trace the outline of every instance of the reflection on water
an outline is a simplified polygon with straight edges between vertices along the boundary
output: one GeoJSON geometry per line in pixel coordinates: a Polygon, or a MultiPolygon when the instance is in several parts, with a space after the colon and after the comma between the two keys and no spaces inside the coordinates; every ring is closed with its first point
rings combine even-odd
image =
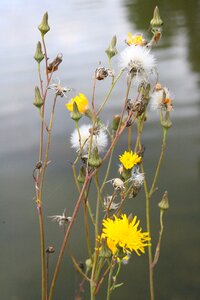
{"type": "MultiPolygon", "coordinates": [[[[38,228],[36,211],[33,199],[34,192],[31,172],[37,158],[38,136],[39,131],[37,111],[32,107],[33,91],[37,80],[36,67],[32,58],[39,35],[35,25],[39,23],[43,12],[49,10],[51,29],[47,39],[50,57],[54,57],[61,50],[64,56],[62,67],[56,75],[66,85],[75,89],[74,93],[82,91],[90,98],[91,92],[93,73],[100,60],[103,64],[107,61],[104,52],[113,34],[117,34],[119,41],[123,41],[127,32],[142,31],[148,29],[148,21],[152,16],[152,10],[158,1],[81,1],[59,1],[59,5],[52,1],[28,1],[21,0],[8,2],[3,0],[0,5],[2,13],[0,22],[3,43],[1,47],[2,62],[0,72],[1,96],[1,106],[0,115],[1,119],[0,134],[1,139],[0,156],[1,161],[0,176],[0,190],[1,196],[0,217],[1,269],[0,275],[1,289],[1,299],[8,300],[40,299],[40,277],[38,228]]],[[[199,205],[199,131],[199,73],[200,67],[199,46],[199,1],[159,1],[159,5],[165,24],[162,42],[155,51],[159,66],[160,80],[172,90],[175,96],[175,109],[173,113],[173,127],[169,133],[168,147],[159,182],[160,190],[156,193],[152,203],[152,230],[156,233],[152,238],[156,243],[158,228],[158,213],[157,206],[164,189],[168,189],[170,197],[170,209],[165,218],[165,230],[160,260],[155,273],[157,299],[168,300],[199,299],[200,287],[199,273],[200,263],[199,255],[200,243],[197,238],[200,224],[198,213],[199,205]]],[[[68,161],[74,157],[69,145],[69,135],[73,126],[64,107],[62,98],[56,110],[54,135],[51,155],[52,163],[49,167],[44,207],[46,216],[62,212],[65,206],[70,213],[73,208],[74,190],[69,177],[70,169],[68,161]]],[[[147,299],[147,292],[144,288],[148,278],[145,260],[133,257],[130,263],[122,273],[120,280],[126,280],[126,284],[113,295],[113,299],[147,299]]],[[[147,175],[152,174],[159,151],[161,134],[157,114],[150,112],[148,118],[149,122],[143,137],[143,143],[146,147],[147,175]]],[[[73,299],[75,275],[69,260],[65,260],[56,293],[58,299],[73,299]]],[[[110,115],[118,112],[124,94],[122,82],[113,94],[107,112],[103,115],[104,120],[110,119],[110,115]]],[[[53,244],[59,249],[63,233],[45,217],[47,229],[47,244],[53,244]]],[[[80,226],[77,222],[74,229],[75,239],[71,240],[71,247],[76,248],[76,256],[83,260],[85,246],[81,237],[80,226]]],[[[144,200],[142,195],[133,203],[128,203],[127,210],[132,210],[143,219],[144,213],[144,200]]],[[[97,103],[101,103],[109,84],[102,82],[97,91],[97,103]]],[[[113,173],[118,168],[116,155],[113,167],[113,173]]],[[[122,150],[122,142],[116,150],[117,154],[122,150]]]]}

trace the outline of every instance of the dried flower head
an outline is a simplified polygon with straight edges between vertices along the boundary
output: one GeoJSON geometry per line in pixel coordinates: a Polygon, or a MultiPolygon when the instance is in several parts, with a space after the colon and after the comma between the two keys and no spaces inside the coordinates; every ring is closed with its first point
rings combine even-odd
{"type": "Polygon", "coordinates": [[[114,215],[114,218],[108,218],[103,220],[103,228],[101,238],[106,239],[107,245],[110,250],[111,250],[113,255],[117,255],[118,250],[122,249],[124,254],[130,253],[134,251],[140,256],[140,252],[144,253],[145,252],[144,248],[150,244],[150,238],[148,232],[140,232],[143,230],[140,228],[138,228],[140,221],[138,221],[136,216],[130,221],[127,216],[124,214],[119,218],[114,215]]]}
{"type": "Polygon", "coordinates": [[[108,196],[104,197],[104,204],[103,202],[105,210],[105,211],[110,210],[108,211],[115,210],[119,207],[119,203],[115,203],[113,202],[115,198],[115,196],[108,196]]]}
{"type": "Polygon", "coordinates": [[[170,92],[168,88],[164,87],[159,83],[157,83],[155,87],[155,89],[151,96],[151,105],[152,109],[156,110],[159,109],[164,109],[169,112],[171,111],[173,107],[172,103],[173,101],[173,97],[170,92]]]}
{"type": "Polygon", "coordinates": [[[128,70],[128,74],[132,75],[138,82],[138,83],[147,82],[148,82],[148,77],[149,75],[154,73],[156,69],[155,66],[155,60],[154,56],[150,53],[150,49],[147,48],[142,46],[136,46],[132,45],[128,47],[121,53],[120,58],[120,66],[128,70]]]}
{"type": "Polygon", "coordinates": [[[59,79],[57,83],[53,83],[49,85],[48,89],[54,90],[56,95],[57,95],[61,97],[66,97],[67,99],[67,94],[65,94],[69,92],[73,90],[70,88],[65,87],[61,86],[60,80],[59,79]]]}
{"type": "MultiPolygon", "coordinates": [[[[91,129],[92,125],[87,124],[89,125],[84,125],[80,126],[79,130],[81,139],[79,142],[79,135],[76,129],[74,131],[71,136],[71,140],[70,138],[72,148],[76,149],[76,151],[79,151],[80,149],[80,145],[81,143],[82,154],[86,154],[88,151],[90,143],[90,139],[92,131],[91,129]]],[[[102,128],[94,129],[92,140],[92,146],[91,150],[93,151],[95,147],[96,148],[98,149],[98,153],[103,152],[107,146],[108,142],[108,138],[106,133],[104,129],[102,128]]]]}
{"type": "Polygon", "coordinates": [[[131,169],[137,164],[141,162],[141,157],[131,151],[125,151],[120,157],[119,155],[119,159],[125,169],[131,169]]]}
{"type": "Polygon", "coordinates": [[[67,103],[65,105],[68,110],[72,112],[73,110],[73,103],[76,102],[79,112],[83,114],[86,112],[89,107],[89,102],[85,95],[83,93],[79,93],[79,95],[78,95],[73,98],[67,103]]]}
{"type": "Polygon", "coordinates": [[[67,217],[66,214],[66,210],[64,210],[62,214],[63,215],[57,215],[49,216],[49,218],[51,218],[53,222],[56,222],[60,225],[58,226],[62,226],[64,225],[68,222],[70,222],[72,218],[71,217],[67,217]]]}

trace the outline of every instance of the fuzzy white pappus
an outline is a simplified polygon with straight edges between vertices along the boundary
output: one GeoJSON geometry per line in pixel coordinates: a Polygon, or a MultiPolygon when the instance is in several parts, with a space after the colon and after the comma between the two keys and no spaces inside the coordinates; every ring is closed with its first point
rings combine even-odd
{"type": "Polygon", "coordinates": [[[161,109],[162,107],[168,109],[166,110],[171,110],[172,108],[172,99],[174,98],[172,94],[171,96],[171,93],[168,88],[164,87],[162,89],[156,90],[152,93],[151,98],[151,109],[154,110],[161,109]]]}
{"type": "MultiPolygon", "coordinates": [[[[107,146],[108,142],[108,138],[106,133],[104,129],[102,128],[97,129],[99,130],[95,130],[92,141],[92,146],[91,150],[93,150],[96,146],[97,148],[99,153],[104,151],[107,146]]],[[[86,154],[88,151],[90,143],[90,139],[91,133],[90,133],[92,129],[92,125],[89,124],[87,125],[84,124],[79,128],[81,140],[82,154],[86,154]]],[[[79,151],[80,149],[79,134],[78,136],[77,128],[72,134],[70,140],[72,148],[76,149],[76,151],[79,151]]]]}
{"type": "Polygon", "coordinates": [[[147,48],[142,46],[136,46],[132,45],[123,50],[120,56],[120,66],[123,68],[127,69],[130,74],[132,73],[136,78],[139,82],[148,80],[148,75],[149,75],[156,72],[156,64],[155,57],[150,53],[150,49],[147,48]]]}

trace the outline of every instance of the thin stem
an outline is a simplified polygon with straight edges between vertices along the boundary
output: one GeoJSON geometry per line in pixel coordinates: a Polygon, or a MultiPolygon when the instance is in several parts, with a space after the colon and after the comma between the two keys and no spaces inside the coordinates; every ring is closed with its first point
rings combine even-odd
{"type": "Polygon", "coordinates": [[[156,248],[154,259],[152,265],[153,270],[159,258],[160,254],[160,250],[162,237],[164,228],[163,222],[163,218],[164,210],[161,209],[160,212],[160,229],[158,242],[156,248]]]}
{"type": "Polygon", "coordinates": [[[74,222],[80,206],[87,186],[89,181],[89,177],[86,177],[85,181],[82,188],[81,192],[75,206],[72,216],[72,218],[66,231],[64,239],[62,245],[59,255],[58,259],[54,273],[50,289],[49,296],[49,300],[52,300],[53,294],[53,292],[57,278],[60,267],[64,253],[65,248],[67,244],[70,233],[74,222]]]}
{"type": "Polygon", "coordinates": [[[40,203],[38,203],[37,206],[37,208],[39,216],[40,235],[41,249],[41,256],[42,274],[42,300],[45,300],[46,292],[45,293],[46,287],[46,282],[45,265],[45,250],[44,233],[43,219],[42,214],[42,208],[40,203]]]}
{"type": "Polygon", "coordinates": [[[44,165],[43,165],[41,181],[40,186],[40,200],[42,203],[42,193],[43,189],[44,181],[46,170],[48,164],[49,150],[51,142],[51,136],[53,123],[55,108],[56,103],[57,95],[55,95],[52,110],[49,124],[48,131],[48,137],[46,149],[45,156],[44,165]]]}
{"type": "Polygon", "coordinates": [[[111,261],[111,266],[108,279],[108,280],[107,295],[106,300],[110,300],[110,299],[111,289],[110,291],[111,287],[112,276],[115,264],[111,261]]]}
{"type": "Polygon", "coordinates": [[[49,268],[49,253],[47,250],[46,255],[46,300],[48,300],[48,282],[49,268]]]}
{"type": "Polygon", "coordinates": [[[160,157],[158,163],[155,174],[153,182],[149,193],[151,198],[152,193],[153,194],[155,187],[155,186],[158,176],[160,169],[161,164],[163,159],[164,153],[166,147],[166,143],[167,129],[165,128],[163,128],[163,140],[162,144],[160,157]]]}
{"type": "Polygon", "coordinates": [[[109,174],[111,166],[113,156],[114,150],[114,146],[111,151],[109,160],[106,173],[101,187],[100,190],[101,194],[103,190],[103,189],[105,185],[106,180],[107,181],[109,174]]]}
{"type": "Polygon", "coordinates": [[[102,104],[96,114],[96,116],[98,116],[102,110],[108,100],[113,89],[115,85],[121,76],[123,72],[123,70],[121,70],[118,75],[114,80],[112,83],[108,93],[105,98],[102,104]]]}
{"type": "Polygon", "coordinates": [[[132,127],[131,125],[128,129],[128,151],[131,151],[131,143],[132,131],[132,127]]]}
{"type": "Polygon", "coordinates": [[[42,35],[41,33],[43,47],[44,49],[45,62],[46,70],[46,77],[47,83],[49,81],[48,72],[48,62],[47,51],[45,42],[44,37],[43,33],[42,35]]]}

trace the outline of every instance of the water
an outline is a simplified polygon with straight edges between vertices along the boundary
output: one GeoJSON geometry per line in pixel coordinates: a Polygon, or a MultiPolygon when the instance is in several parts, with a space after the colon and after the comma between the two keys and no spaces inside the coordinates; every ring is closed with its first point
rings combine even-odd
{"type": "MultiPolygon", "coordinates": [[[[33,58],[36,43],[39,38],[37,27],[44,12],[48,10],[51,30],[47,37],[47,43],[50,57],[56,56],[59,51],[63,53],[64,60],[60,69],[55,75],[63,84],[75,89],[74,94],[82,90],[90,99],[93,73],[99,62],[106,63],[105,50],[113,34],[117,35],[119,41],[123,41],[128,31],[135,32],[147,31],[155,4],[159,5],[165,25],[162,41],[158,48],[154,50],[158,62],[160,78],[175,94],[175,108],[173,114],[173,127],[169,132],[167,149],[158,184],[160,188],[152,201],[152,218],[153,242],[157,240],[159,217],[157,205],[164,190],[168,189],[170,198],[170,208],[165,217],[165,228],[160,260],[155,271],[155,287],[157,299],[168,300],[193,300],[200,299],[200,281],[199,270],[200,266],[199,217],[199,191],[200,161],[199,150],[200,146],[199,131],[200,127],[199,114],[199,84],[200,58],[199,54],[200,40],[199,22],[200,5],[199,1],[111,1],[62,1],[58,3],[51,1],[31,1],[15,0],[7,2],[2,0],[0,5],[1,43],[0,55],[1,59],[0,80],[1,89],[0,132],[1,145],[0,150],[1,169],[0,192],[1,196],[0,209],[0,219],[1,269],[0,273],[1,299],[10,300],[40,299],[40,259],[37,215],[33,198],[34,192],[32,177],[32,170],[37,160],[39,128],[37,110],[32,106],[34,87],[37,83],[36,65],[33,58]]],[[[67,160],[73,159],[74,155],[69,144],[69,137],[73,125],[64,106],[65,102],[61,98],[56,109],[54,133],[50,155],[52,162],[48,169],[44,204],[46,232],[46,243],[55,245],[57,254],[64,233],[54,224],[46,216],[61,213],[65,207],[70,214],[73,208],[74,191],[70,177],[70,167],[67,160]]],[[[127,283],[113,294],[113,299],[148,299],[147,278],[147,256],[140,258],[134,256],[121,273],[120,280],[127,283]]],[[[157,113],[150,113],[142,141],[146,147],[145,158],[147,167],[146,172],[149,176],[153,173],[160,148],[161,132],[157,113]]],[[[75,275],[69,260],[65,258],[56,289],[56,299],[73,299],[75,284],[75,275]]],[[[81,221],[74,226],[73,235],[77,237],[71,241],[70,245],[75,251],[75,256],[81,260],[85,259],[85,247],[80,230],[81,221]]],[[[121,84],[113,94],[103,118],[105,120],[119,111],[124,93],[121,84]]],[[[142,195],[126,206],[127,211],[132,211],[140,217],[144,228],[144,200],[142,195]]],[[[106,82],[101,82],[97,89],[97,105],[100,104],[108,86],[106,82]]],[[[114,177],[117,167],[117,154],[124,150],[122,142],[116,150],[113,171],[114,177]]],[[[124,48],[120,42],[119,50],[124,48]]],[[[56,263],[53,257],[52,264],[56,263]]]]}

